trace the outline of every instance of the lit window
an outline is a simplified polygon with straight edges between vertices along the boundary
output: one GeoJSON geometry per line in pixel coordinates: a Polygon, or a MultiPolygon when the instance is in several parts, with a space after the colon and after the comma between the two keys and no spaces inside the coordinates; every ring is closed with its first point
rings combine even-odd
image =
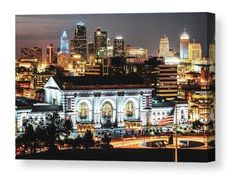
{"type": "Polygon", "coordinates": [[[133,103],[134,102],[128,101],[125,107],[125,111],[126,115],[130,117],[134,115],[134,107],[133,103]]]}
{"type": "Polygon", "coordinates": [[[82,102],[79,107],[78,114],[78,115],[80,118],[81,119],[86,119],[88,115],[89,110],[88,105],[84,102],[82,102]]]}
{"type": "Polygon", "coordinates": [[[110,118],[112,115],[112,109],[113,111],[112,106],[109,102],[107,102],[103,105],[102,110],[102,116],[106,118],[110,118]]]}

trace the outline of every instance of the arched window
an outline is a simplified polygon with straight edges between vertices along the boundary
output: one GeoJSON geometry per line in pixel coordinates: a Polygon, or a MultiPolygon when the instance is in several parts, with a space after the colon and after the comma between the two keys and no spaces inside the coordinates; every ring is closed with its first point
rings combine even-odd
{"type": "Polygon", "coordinates": [[[102,116],[106,118],[110,118],[112,115],[113,110],[112,107],[111,103],[107,102],[105,102],[102,108],[102,116]]]}
{"type": "Polygon", "coordinates": [[[82,119],[86,119],[88,116],[89,110],[88,105],[84,102],[82,102],[79,107],[78,114],[81,120],[82,119]]]}
{"type": "Polygon", "coordinates": [[[125,107],[125,112],[128,117],[132,117],[134,114],[135,112],[134,109],[135,111],[133,103],[132,101],[128,101],[125,107]]]}

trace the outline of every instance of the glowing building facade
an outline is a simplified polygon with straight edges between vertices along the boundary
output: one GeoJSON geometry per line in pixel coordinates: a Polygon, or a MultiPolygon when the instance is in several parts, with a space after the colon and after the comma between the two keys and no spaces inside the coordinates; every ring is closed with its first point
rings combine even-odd
{"type": "Polygon", "coordinates": [[[169,44],[169,40],[166,34],[164,34],[162,38],[161,36],[159,47],[159,49],[158,56],[160,57],[164,57],[164,58],[168,56],[169,56],[169,50],[170,52],[169,44]]]}
{"type": "Polygon", "coordinates": [[[180,58],[183,59],[188,59],[188,47],[190,38],[188,34],[184,28],[184,31],[181,36],[180,39],[180,58]]]}
{"type": "Polygon", "coordinates": [[[142,63],[146,60],[148,59],[148,50],[144,48],[138,47],[127,46],[125,49],[125,55],[127,63],[142,63]]]}
{"type": "Polygon", "coordinates": [[[107,57],[113,57],[113,45],[112,47],[111,42],[109,38],[107,40],[107,57]]]}
{"type": "Polygon", "coordinates": [[[122,36],[117,36],[114,40],[114,45],[113,56],[116,57],[124,57],[124,38],[123,40],[122,36]]]}
{"type": "Polygon", "coordinates": [[[135,47],[127,46],[125,49],[125,56],[127,57],[142,58],[147,59],[148,57],[148,50],[144,48],[139,47],[135,47]]]}
{"type": "Polygon", "coordinates": [[[212,63],[215,63],[215,58],[216,60],[215,55],[215,43],[213,42],[214,43],[210,43],[209,46],[209,58],[211,59],[212,63]]]}
{"type": "Polygon", "coordinates": [[[168,99],[169,100],[173,100],[177,97],[178,93],[177,76],[177,65],[173,64],[159,64],[159,65],[157,68],[157,81],[156,92],[156,96],[160,97],[164,97],[168,99]]]}
{"type": "Polygon", "coordinates": [[[61,37],[60,46],[60,53],[65,54],[69,54],[69,43],[66,31],[64,30],[61,37]]]}
{"type": "Polygon", "coordinates": [[[188,46],[188,60],[194,61],[192,60],[201,60],[202,58],[202,48],[200,43],[189,43],[188,46]]]}
{"type": "Polygon", "coordinates": [[[142,122],[140,124],[145,125],[150,119],[148,115],[149,110],[152,104],[152,88],[145,84],[144,83],[143,79],[129,78],[101,77],[95,76],[97,77],[84,77],[86,78],[70,77],[58,78],[52,77],[44,87],[45,93],[45,101],[53,105],[61,105],[63,109],[64,115],[69,115],[74,123],[86,124],[90,123],[94,124],[97,129],[108,124],[114,125],[115,124],[120,127],[124,125],[125,120],[142,122]]]}

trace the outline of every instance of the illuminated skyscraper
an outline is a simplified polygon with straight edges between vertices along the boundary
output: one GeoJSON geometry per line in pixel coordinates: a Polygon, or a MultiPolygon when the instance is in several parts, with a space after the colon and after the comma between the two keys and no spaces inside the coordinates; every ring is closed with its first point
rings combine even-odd
{"type": "Polygon", "coordinates": [[[189,36],[187,32],[186,33],[186,29],[184,29],[184,31],[181,36],[180,39],[180,58],[183,59],[188,59],[188,46],[190,37],[189,36]]]}
{"type": "Polygon", "coordinates": [[[201,44],[199,43],[189,43],[188,48],[188,60],[198,60],[202,59],[202,51],[201,44]]]}
{"type": "Polygon", "coordinates": [[[124,55],[124,38],[123,40],[122,36],[117,36],[114,40],[114,49],[113,56],[116,57],[123,57],[124,55]]]}
{"type": "Polygon", "coordinates": [[[96,56],[99,58],[106,57],[107,55],[107,33],[106,31],[102,31],[100,28],[96,28],[98,29],[94,32],[95,48],[96,56]]]}
{"type": "Polygon", "coordinates": [[[169,50],[170,52],[169,45],[169,40],[166,34],[164,34],[162,38],[161,36],[159,47],[159,51],[158,56],[161,57],[165,57],[169,56],[169,50]]]}
{"type": "Polygon", "coordinates": [[[68,54],[69,52],[69,44],[66,31],[64,30],[61,37],[60,48],[60,52],[63,54],[68,54]]]}
{"type": "Polygon", "coordinates": [[[173,64],[159,64],[157,68],[157,81],[156,92],[156,96],[161,97],[165,97],[169,100],[172,100],[177,97],[178,92],[177,79],[177,65],[173,64]]]}
{"type": "Polygon", "coordinates": [[[83,60],[87,60],[87,42],[86,27],[85,27],[83,22],[78,22],[76,27],[75,32],[74,38],[71,42],[72,51],[71,49],[71,51],[76,54],[80,54],[82,59],[83,60]]]}
{"type": "Polygon", "coordinates": [[[111,42],[109,38],[107,40],[107,57],[113,57],[113,45],[112,47],[111,42]]]}
{"type": "Polygon", "coordinates": [[[47,44],[46,58],[47,63],[50,64],[54,64],[56,59],[55,58],[55,54],[54,45],[53,44],[49,44],[48,46],[47,44]]]}

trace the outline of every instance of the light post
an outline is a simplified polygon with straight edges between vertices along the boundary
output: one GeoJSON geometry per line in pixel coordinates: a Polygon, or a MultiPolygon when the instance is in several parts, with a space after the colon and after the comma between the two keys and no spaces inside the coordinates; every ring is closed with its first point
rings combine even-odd
{"type": "Polygon", "coordinates": [[[177,122],[176,120],[176,124],[175,127],[176,125],[175,138],[175,162],[178,162],[178,145],[177,132],[177,122]]]}
{"type": "Polygon", "coordinates": [[[177,122],[178,124],[177,117],[177,104],[176,107],[176,117],[175,130],[175,162],[178,162],[178,143],[177,134],[178,136],[177,131],[177,122]]]}
{"type": "Polygon", "coordinates": [[[123,147],[123,134],[121,132],[122,144],[122,149],[123,147]]]}
{"type": "Polygon", "coordinates": [[[207,143],[206,132],[206,125],[203,125],[204,137],[204,145],[206,149],[208,145],[207,143]]]}

